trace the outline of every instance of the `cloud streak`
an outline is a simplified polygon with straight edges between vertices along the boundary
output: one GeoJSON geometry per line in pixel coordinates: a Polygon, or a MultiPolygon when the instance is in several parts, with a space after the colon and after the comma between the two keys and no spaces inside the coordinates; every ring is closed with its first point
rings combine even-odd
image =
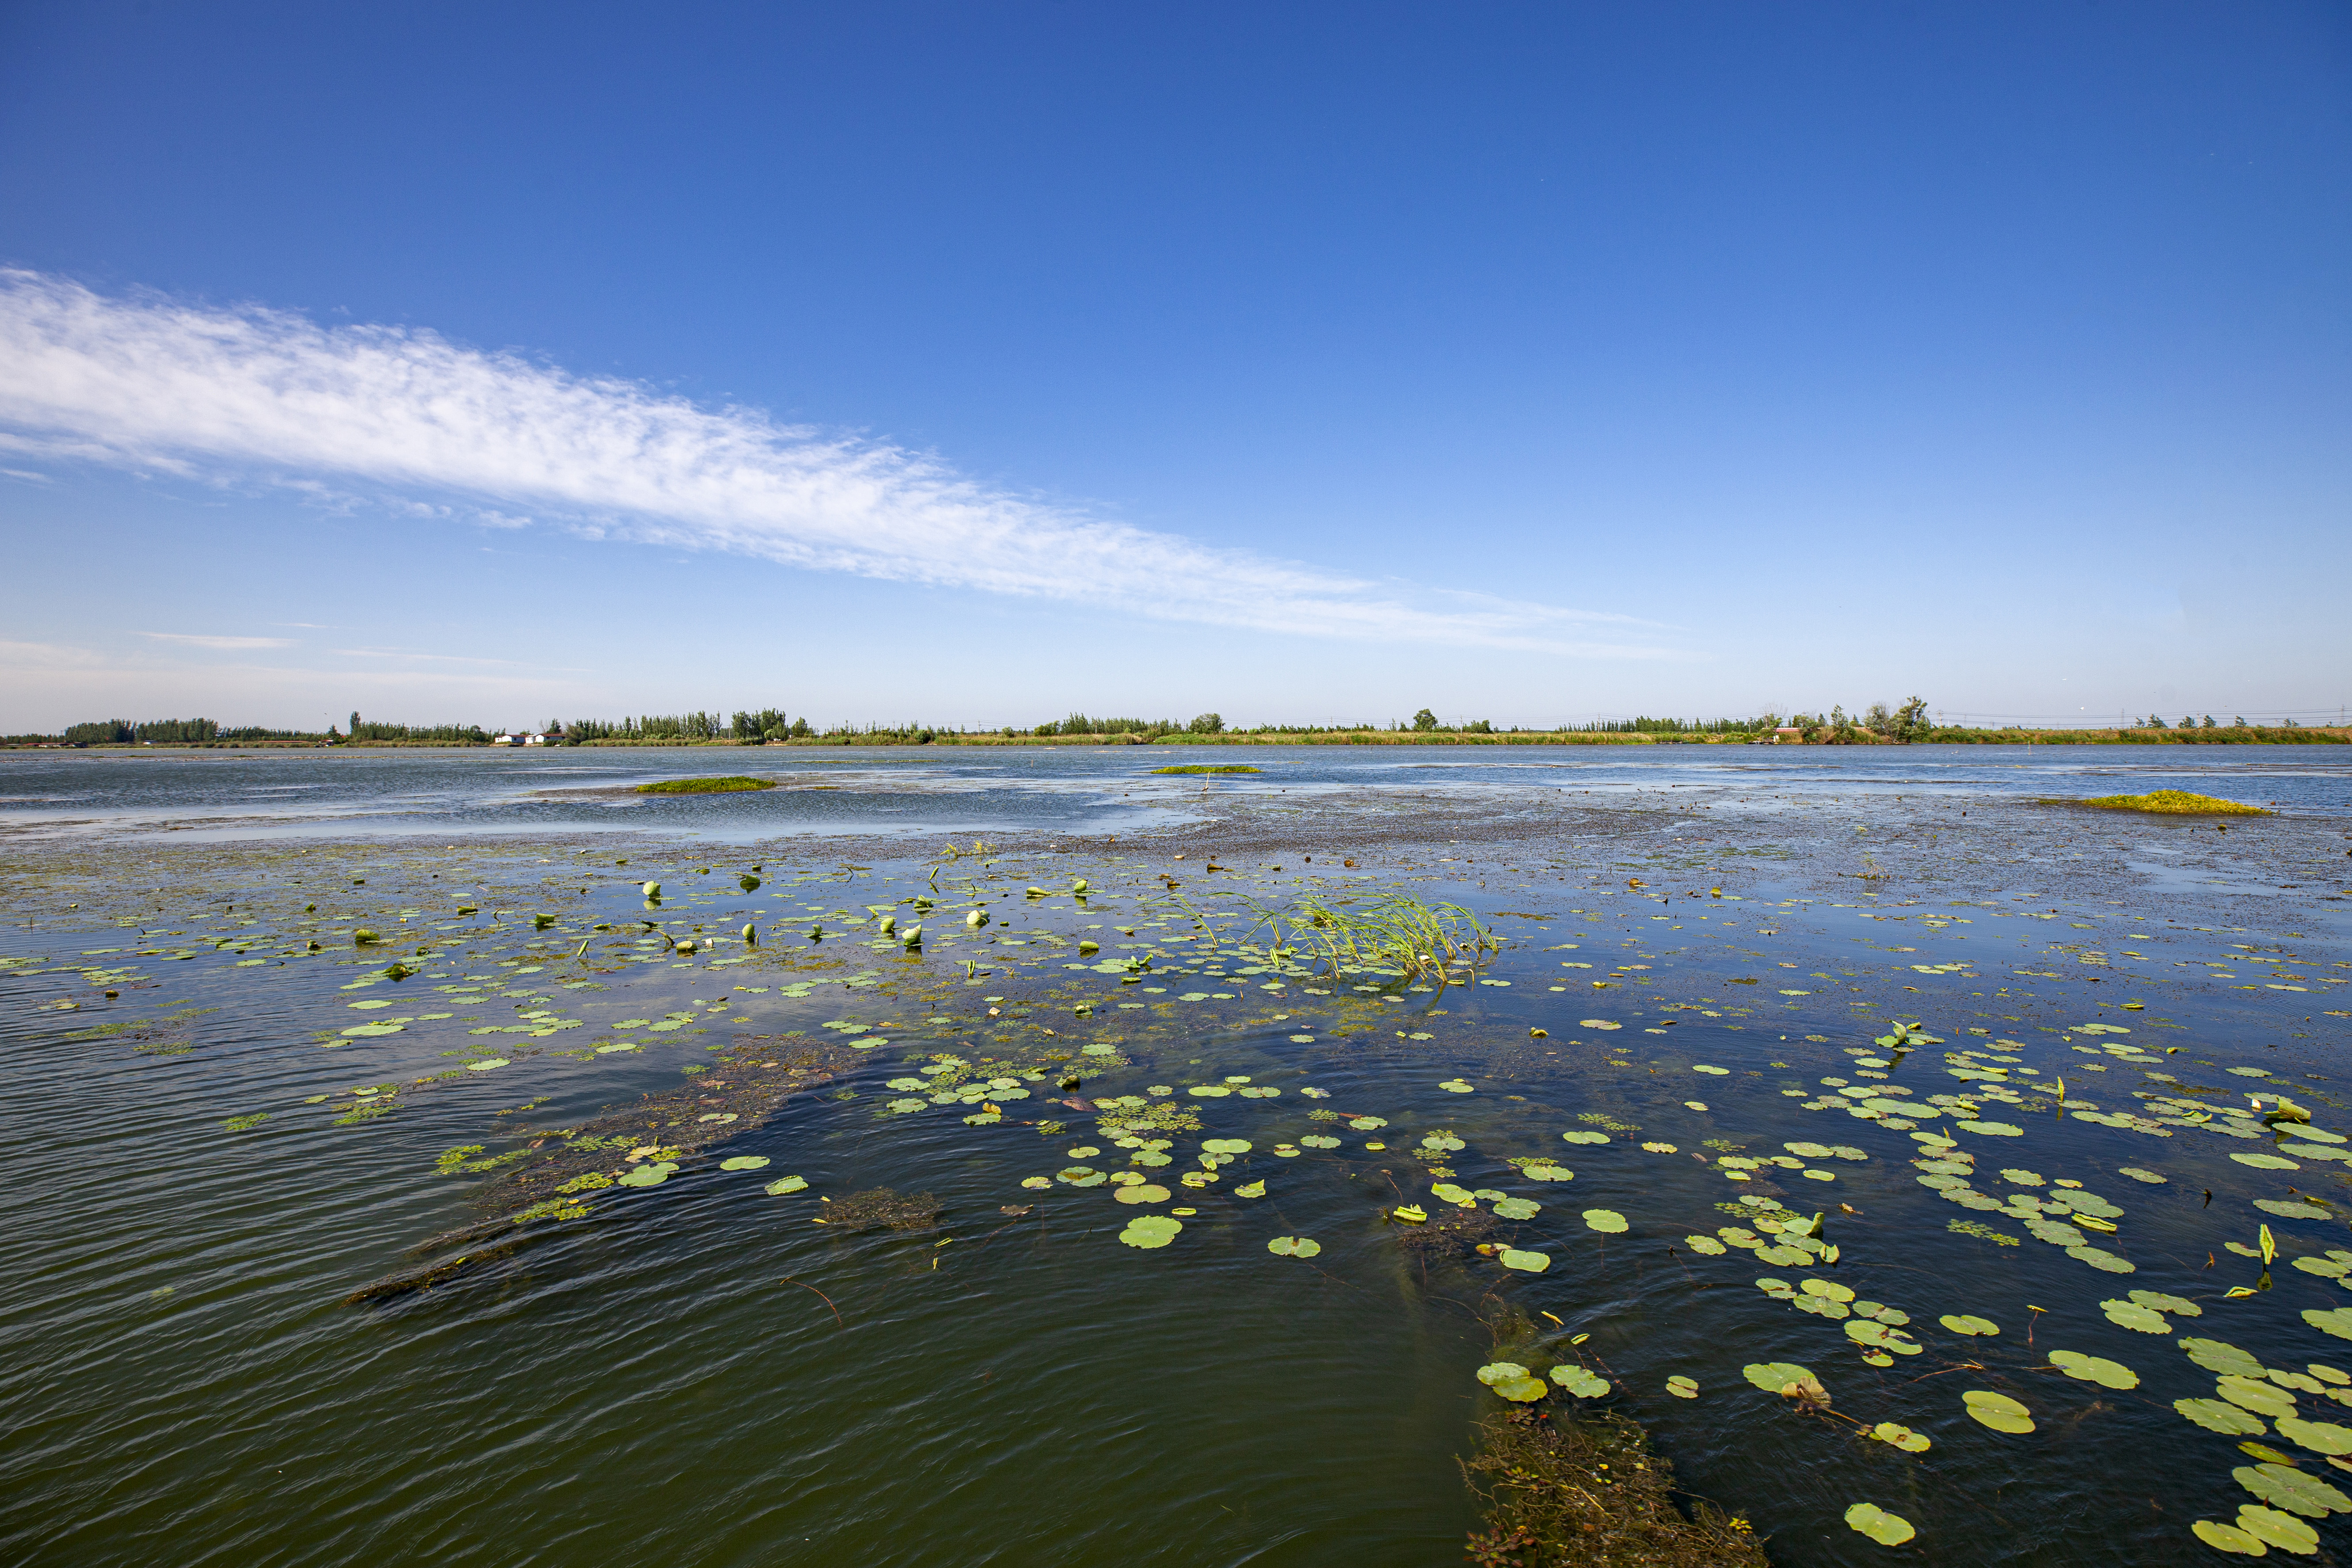
{"type": "Polygon", "coordinates": [[[214,650],[245,650],[289,647],[295,645],[293,639],[255,636],[234,636],[141,632],[141,636],[153,640],[214,650]]]}
{"type": "Polygon", "coordinates": [[[104,297],[66,279],[0,270],[0,446],[41,456],[211,478],[382,486],[389,500],[460,501],[500,526],[520,526],[509,507],[587,536],[759,557],[794,567],[1088,605],[1169,620],[1310,636],[1488,647],[1604,658],[1675,658],[1641,620],[1481,596],[1419,595],[1400,583],[1321,570],[1104,520],[971,480],[932,457],[884,443],[778,423],[756,408],[707,408],[624,380],[576,376],[514,355],[468,349],[427,331],[371,326],[325,328],[299,314],[256,307],[221,310],[157,296],[104,297]]]}

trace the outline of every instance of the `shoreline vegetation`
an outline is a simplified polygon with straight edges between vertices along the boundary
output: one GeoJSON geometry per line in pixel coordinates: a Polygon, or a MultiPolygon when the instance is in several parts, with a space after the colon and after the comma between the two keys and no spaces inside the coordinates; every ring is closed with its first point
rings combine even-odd
{"type": "Polygon", "coordinates": [[[967,730],[910,723],[816,726],[776,710],[549,722],[537,731],[496,731],[473,724],[412,726],[367,721],[353,711],[348,731],[333,726],[321,732],[223,726],[212,720],[104,721],[72,725],[58,733],[0,735],[0,749],[151,750],[154,749],[786,746],[810,748],[923,745],[985,746],[1514,745],[2189,745],[2352,744],[2352,725],[2306,724],[2290,717],[2273,724],[2183,716],[2176,724],[2158,715],[2104,728],[1946,725],[1930,721],[1925,700],[1916,697],[1895,710],[1880,703],[1853,717],[1836,706],[1824,714],[1689,720],[1641,717],[1548,728],[1497,727],[1485,720],[1442,723],[1429,709],[1388,725],[1265,725],[1232,729],[1213,711],[1186,721],[1092,717],[1078,713],[1032,726],[967,730]]]}

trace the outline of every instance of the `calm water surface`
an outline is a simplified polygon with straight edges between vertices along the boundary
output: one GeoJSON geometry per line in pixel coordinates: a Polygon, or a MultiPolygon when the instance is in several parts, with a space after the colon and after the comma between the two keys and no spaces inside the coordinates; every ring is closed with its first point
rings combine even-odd
{"type": "Polygon", "coordinates": [[[2321,1449],[2351,1447],[2352,1321],[2327,1248],[2352,1248],[2341,1142],[2346,961],[2340,851],[2352,774],[2325,751],[1238,751],[83,754],[0,759],[15,927],[0,947],[16,1267],[4,1281],[5,1556],[24,1563],[1454,1563],[1472,1519],[1454,1463],[1496,1404],[1473,1375],[1518,1320],[1509,1360],[1590,1363],[1695,1489],[1749,1516],[1790,1564],[1884,1561],[1842,1514],[1867,1500],[1915,1523],[1914,1558],[1957,1564],[2175,1563],[2207,1556],[2189,1522],[2237,1518],[2252,1440],[2352,1489],[2321,1449]],[[477,1222],[489,1173],[444,1167],[551,1149],[595,1115],[725,1076],[739,1036],[842,1048],[848,1073],[649,1186],[583,1192],[586,1215],[531,1227],[528,1247],[385,1304],[344,1304],[430,1237],[477,1222]],[[1503,947],[1444,988],[1268,959],[1254,908],[1398,889],[1476,909],[1503,947]],[[1151,837],[1240,819],[1322,825],[1403,798],[1456,811],[1627,813],[1622,833],[1392,849],[1356,870],[1253,854],[1215,877],[1151,837]],[[2281,805],[2229,835],[2130,817],[2030,831],[1950,888],[1845,876],[1855,837],[1901,832],[1931,866],[1958,812],[2026,825],[2032,798],[2168,787],[2281,805]],[[1546,1268],[1416,1262],[1383,1215],[1438,1184],[1542,1205],[1502,1231],[1546,1268]],[[2210,1431],[2175,1407],[2218,1392],[2179,1341],[2221,1341],[2277,1373],[2259,1432],[2210,1431]],[[1911,1352],[1872,1366],[1844,1319],[1796,1310],[1754,1281],[1818,1279],[1906,1314],[1911,1352]],[[935,1195],[937,1229],[848,1234],[817,1224],[825,1202],[879,1186],[935,1195]],[[761,795],[656,800],[618,793],[646,779],[753,768],[788,784],[761,795]],[[1758,1262],[1759,1216],[1820,1214],[1835,1261],[1758,1262]],[[1804,1415],[1742,1374],[1765,1362],[1811,1368],[1837,1414],[1804,1415]],[[1099,1121],[1176,1106],[1159,1165],[1099,1121]],[[1966,1390],[2018,1397],[2037,1429],[2008,1436],[1969,1419],[1966,1390]],[[2298,1139],[2244,1116],[2252,1093],[2305,1105],[2319,1131],[2298,1139]],[[1192,1208],[1167,1247],[1123,1245],[1130,1220],[1192,1208]],[[1250,1144],[1197,1190],[1180,1184],[1211,1138],[1250,1144]],[[1203,758],[1267,770],[1208,784],[1146,770],[1203,758]],[[2126,1389],[2068,1374],[2053,1349],[2115,1363],[2126,1389]],[[1933,1445],[1914,1456],[1857,1433],[1902,1422],[1933,1445]],[[872,923],[882,908],[928,933],[912,954],[872,923]],[[1897,1052],[1873,1044],[1899,1017],[1937,1038],[1897,1052]],[[1092,1112],[1052,1103],[1070,1071],[1097,1106],[1092,1112]],[[950,836],[1020,847],[943,860],[950,836]],[[1169,1198],[1116,1202],[1130,1168],[1169,1198]],[[2198,1308],[2134,1314],[2135,1289],[2198,1308]],[[2001,1331],[1970,1338],[1937,1321],[1964,1312],[2001,1331]],[[980,1098],[892,1088],[928,1075],[980,1098]]]}

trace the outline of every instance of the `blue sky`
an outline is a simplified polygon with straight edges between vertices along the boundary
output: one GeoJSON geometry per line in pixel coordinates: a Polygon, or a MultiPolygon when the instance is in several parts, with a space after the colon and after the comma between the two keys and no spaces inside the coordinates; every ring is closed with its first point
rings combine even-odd
{"type": "Polygon", "coordinates": [[[1386,721],[1421,708],[1507,723],[1927,700],[1948,714],[2322,713],[2352,698],[2341,595],[2352,494],[2352,14],[2324,5],[1419,6],[132,7],[0,9],[0,519],[16,570],[0,654],[0,730],[199,712],[233,722],[541,719],[773,704],[816,720],[1026,724],[1069,710],[1386,721]]]}

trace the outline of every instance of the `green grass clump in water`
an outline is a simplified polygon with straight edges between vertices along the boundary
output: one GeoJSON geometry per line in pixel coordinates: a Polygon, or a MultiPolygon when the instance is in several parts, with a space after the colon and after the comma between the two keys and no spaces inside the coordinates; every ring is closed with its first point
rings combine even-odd
{"type": "Polygon", "coordinates": [[[2270,816],[2276,814],[2266,809],[2213,796],[2176,790],[2160,790],[2145,795],[2086,798],[2073,803],[2103,809],[2170,815],[2209,815],[2270,816]]]}
{"type": "Polygon", "coordinates": [[[1222,765],[1192,764],[1167,766],[1152,770],[1153,774],[1199,774],[1255,773],[1262,772],[1261,768],[1245,764],[1225,764],[1222,765]]]}
{"type": "Polygon", "coordinates": [[[636,793],[684,794],[732,793],[764,790],[776,787],[774,781],[736,775],[731,776],[677,779],[636,785],[636,793]]]}

